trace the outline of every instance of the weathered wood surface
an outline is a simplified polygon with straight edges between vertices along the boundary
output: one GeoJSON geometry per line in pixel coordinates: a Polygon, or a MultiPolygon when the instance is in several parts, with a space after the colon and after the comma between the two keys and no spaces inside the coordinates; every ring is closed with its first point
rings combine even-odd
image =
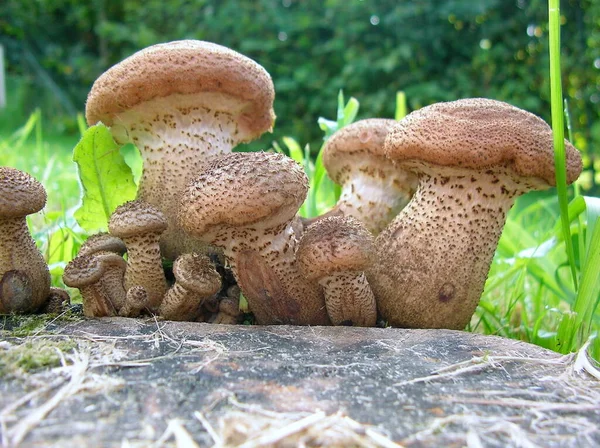
{"type": "MultiPolygon", "coordinates": [[[[4,447],[22,439],[22,446],[90,447],[149,446],[212,446],[216,440],[228,446],[269,446],[324,445],[384,446],[392,441],[408,446],[600,446],[600,383],[586,373],[573,373],[572,360],[527,343],[454,331],[332,327],[290,327],[228,326],[114,318],[79,322],[51,327],[47,340],[75,338],[77,346],[65,368],[0,379],[0,418],[4,447]],[[249,443],[263,437],[264,445],[249,443]],[[464,363],[444,371],[439,370],[458,363],[464,363]]],[[[5,336],[3,350],[8,350],[24,341],[5,336]]]]}

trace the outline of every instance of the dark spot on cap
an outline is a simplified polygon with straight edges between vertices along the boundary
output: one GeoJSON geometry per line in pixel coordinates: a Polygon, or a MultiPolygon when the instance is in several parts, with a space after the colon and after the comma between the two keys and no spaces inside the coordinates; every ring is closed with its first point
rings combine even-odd
{"type": "Polygon", "coordinates": [[[445,303],[446,303],[453,299],[456,291],[454,285],[450,283],[447,283],[443,284],[439,291],[439,293],[438,298],[440,302],[445,303]]]}

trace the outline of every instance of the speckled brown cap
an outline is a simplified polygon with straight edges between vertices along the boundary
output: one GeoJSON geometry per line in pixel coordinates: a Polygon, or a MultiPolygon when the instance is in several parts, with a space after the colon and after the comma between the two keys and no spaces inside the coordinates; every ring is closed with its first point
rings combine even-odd
{"type": "Polygon", "coordinates": [[[173,273],[178,283],[185,289],[204,296],[210,296],[217,293],[221,287],[221,277],[215,269],[208,256],[196,254],[185,254],[178,257],[173,266],[173,273]]]}
{"type": "Polygon", "coordinates": [[[191,234],[200,237],[216,227],[226,226],[237,227],[261,223],[260,226],[276,226],[292,219],[305,199],[308,188],[308,180],[303,170],[294,160],[281,154],[261,152],[237,153],[226,154],[210,164],[203,172],[190,183],[183,195],[180,206],[179,221],[182,228],[191,234]]]}
{"type": "Polygon", "coordinates": [[[98,252],[77,257],[66,265],[63,275],[63,280],[66,285],[75,288],[80,288],[97,283],[103,277],[110,266],[121,266],[124,272],[126,265],[125,260],[118,254],[111,252],[98,252]]]}
{"type": "MultiPolygon", "coordinates": [[[[473,98],[444,103],[436,103],[413,112],[397,123],[386,139],[385,150],[388,157],[394,161],[419,160],[442,166],[454,166],[475,169],[483,169],[494,166],[503,165],[510,166],[518,176],[541,178],[549,185],[555,185],[554,155],[552,130],[542,119],[528,112],[503,102],[489,99],[473,98]]],[[[581,154],[565,139],[567,168],[567,182],[571,183],[576,180],[582,168],[581,154]]]]}
{"type": "Polygon", "coordinates": [[[151,46],[136,53],[111,68],[96,80],[88,96],[86,107],[86,117],[89,124],[95,124],[100,121],[108,126],[112,126],[114,117],[124,111],[146,101],[175,94],[192,94],[204,92],[221,93],[237,98],[244,103],[240,118],[240,129],[245,136],[244,141],[253,139],[272,128],[274,117],[272,106],[274,98],[274,88],[271,78],[264,68],[252,60],[228,48],[212,43],[194,40],[182,40],[151,46]]]}
{"type": "Polygon", "coordinates": [[[16,218],[25,216],[40,211],[45,205],[47,196],[44,188],[41,183],[28,174],[17,169],[9,167],[0,167],[0,217],[5,218],[16,218]]]}
{"type": "Polygon", "coordinates": [[[80,247],[78,254],[80,256],[103,251],[113,252],[122,255],[126,252],[126,247],[123,241],[119,238],[113,235],[106,233],[99,233],[89,237],[80,247]]]}
{"type": "Polygon", "coordinates": [[[366,270],[375,260],[374,238],[359,221],[351,217],[332,216],[321,220],[310,226],[302,236],[297,253],[297,258],[303,274],[308,281],[316,280],[340,272],[358,272],[366,270]]]}
{"type": "Polygon", "coordinates": [[[167,227],[167,222],[162,212],[155,207],[143,201],[135,200],[126,203],[118,207],[111,216],[109,223],[109,230],[111,234],[120,238],[125,238],[146,233],[162,233],[167,227]]]}
{"type": "Polygon", "coordinates": [[[344,183],[350,171],[345,156],[350,155],[361,155],[366,158],[370,157],[379,158],[386,163],[385,158],[385,153],[383,147],[386,136],[398,121],[390,119],[371,118],[358,121],[346,126],[333,134],[325,144],[323,151],[323,163],[333,181],[339,184],[344,183]]]}

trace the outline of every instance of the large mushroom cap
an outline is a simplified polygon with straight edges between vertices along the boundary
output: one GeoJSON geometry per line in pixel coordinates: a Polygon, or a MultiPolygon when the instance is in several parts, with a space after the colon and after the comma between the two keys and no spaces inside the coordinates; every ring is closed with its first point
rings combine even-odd
{"type": "Polygon", "coordinates": [[[80,256],[103,251],[113,252],[122,255],[127,251],[126,247],[123,241],[119,238],[113,235],[106,233],[99,233],[89,237],[80,247],[78,254],[80,256]]]}
{"type": "MultiPolygon", "coordinates": [[[[552,130],[542,119],[528,112],[503,102],[489,99],[474,98],[442,103],[436,103],[413,112],[397,123],[386,139],[385,146],[386,155],[394,161],[419,160],[437,165],[481,169],[501,165],[509,166],[518,176],[540,178],[550,186],[555,184],[554,155],[552,130]]],[[[582,168],[581,155],[566,139],[567,182],[571,183],[576,180],[582,168]]]]}
{"type": "Polygon", "coordinates": [[[357,220],[351,217],[332,216],[319,221],[309,227],[303,235],[297,251],[297,258],[304,276],[309,280],[316,280],[340,272],[346,273],[364,271],[372,264],[375,258],[374,239],[370,232],[357,220]]]}
{"type": "Polygon", "coordinates": [[[213,162],[197,177],[189,184],[181,200],[179,219],[181,227],[191,234],[200,237],[213,228],[224,226],[240,227],[260,223],[261,227],[273,227],[291,220],[305,199],[308,188],[308,180],[303,170],[294,160],[281,154],[258,152],[254,153],[233,153],[225,155],[213,162]]]}
{"type": "Polygon", "coordinates": [[[264,68],[252,60],[228,48],[212,43],[193,40],[183,40],[151,46],[136,53],[114,66],[97,79],[88,96],[86,107],[86,118],[90,125],[100,121],[111,127],[116,115],[143,102],[176,94],[214,93],[223,94],[237,98],[242,104],[240,130],[244,137],[242,141],[254,139],[273,127],[274,115],[272,107],[274,96],[274,88],[271,78],[264,68]]]}
{"type": "Polygon", "coordinates": [[[173,266],[173,273],[178,283],[187,290],[192,291],[203,296],[210,296],[217,293],[221,287],[221,277],[215,269],[208,256],[192,253],[179,256],[173,266]]]}
{"type": "Polygon", "coordinates": [[[41,183],[28,174],[17,169],[9,167],[0,167],[0,217],[5,218],[19,218],[37,212],[43,208],[46,202],[46,192],[41,183]]]}
{"type": "Polygon", "coordinates": [[[125,238],[147,233],[162,233],[167,227],[167,222],[163,213],[155,207],[141,200],[134,200],[121,205],[112,213],[109,223],[109,230],[111,234],[121,238],[125,238]]]}
{"type": "Polygon", "coordinates": [[[323,151],[323,162],[329,175],[333,181],[339,184],[343,184],[351,169],[347,160],[347,155],[360,155],[366,159],[371,158],[381,159],[385,163],[391,163],[385,160],[385,153],[383,147],[386,136],[398,121],[390,119],[371,118],[358,121],[347,126],[334,133],[325,144],[323,151]]]}

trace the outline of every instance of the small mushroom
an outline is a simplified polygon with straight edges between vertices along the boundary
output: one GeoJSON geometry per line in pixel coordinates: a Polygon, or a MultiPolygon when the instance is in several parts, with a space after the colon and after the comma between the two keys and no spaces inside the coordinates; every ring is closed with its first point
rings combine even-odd
{"type": "Polygon", "coordinates": [[[128,289],[126,294],[126,298],[124,306],[119,310],[119,316],[124,317],[138,317],[142,312],[142,311],[148,307],[149,299],[148,295],[145,289],[141,286],[134,286],[128,289]]]}
{"type": "MultiPolygon", "coordinates": [[[[378,261],[369,277],[380,314],[390,325],[408,327],[463,329],[469,321],[479,301],[506,216],[516,197],[530,190],[547,189],[555,184],[553,141],[551,128],[537,116],[502,102],[486,99],[465,99],[453,102],[435,104],[411,113],[401,121],[388,136],[385,144],[386,154],[399,169],[412,171],[419,177],[419,186],[411,201],[376,239],[378,261]]],[[[582,168],[580,153],[566,140],[567,182],[574,182],[582,168]]]]}
{"type": "Polygon", "coordinates": [[[126,291],[135,286],[141,286],[147,291],[150,310],[157,310],[167,290],[166,278],[164,273],[159,245],[160,237],[167,227],[167,222],[162,212],[152,205],[139,200],[135,200],[126,203],[118,207],[111,216],[109,223],[109,232],[113,235],[119,237],[125,244],[127,248],[127,267],[125,272],[124,285],[126,291]]]}
{"type": "MultiPolygon", "coordinates": [[[[123,241],[117,237],[104,232],[91,236],[81,245],[77,255],[80,256],[102,252],[111,252],[123,256],[126,251],[126,247],[123,241]]],[[[118,264],[113,266],[107,270],[102,280],[111,291],[112,304],[119,311],[126,301],[126,291],[124,285],[124,281],[125,269],[121,269],[122,264],[118,264]]]]}
{"type": "Polygon", "coordinates": [[[357,220],[351,217],[332,216],[318,221],[307,229],[301,238],[297,252],[297,259],[304,277],[311,282],[317,282],[323,287],[328,315],[333,325],[375,326],[377,318],[375,298],[364,272],[370,268],[375,259],[374,239],[370,232],[357,220]]]}
{"type": "Polygon", "coordinates": [[[47,298],[50,290],[50,276],[47,264],[31,236],[27,227],[26,216],[39,211],[43,208],[46,202],[46,193],[42,184],[26,173],[10,167],[0,167],[0,313],[7,313],[14,312],[21,313],[32,312],[41,307],[47,298]]]}
{"type": "MultiPolygon", "coordinates": [[[[362,222],[370,232],[376,235],[384,229],[408,202],[416,189],[417,179],[413,173],[396,168],[385,156],[383,145],[387,134],[398,121],[374,118],[357,121],[335,132],[325,144],[323,151],[323,163],[329,175],[334,182],[342,186],[341,196],[335,207],[323,216],[351,216],[362,222]]],[[[304,221],[306,226],[322,217],[319,217],[304,221]]]]}
{"type": "Polygon", "coordinates": [[[177,258],[173,266],[173,272],[176,282],[167,292],[159,310],[159,315],[168,320],[183,321],[194,321],[201,313],[201,305],[204,300],[217,294],[221,287],[221,278],[209,259],[206,255],[192,254],[184,254],[177,258]]]}
{"type": "Polygon", "coordinates": [[[70,305],[70,297],[67,291],[61,288],[51,287],[49,294],[47,299],[42,306],[38,311],[39,313],[52,314],[60,314],[68,310],[70,305]]]}
{"type": "Polygon", "coordinates": [[[241,312],[239,308],[239,298],[237,299],[230,297],[224,297],[219,303],[219,310],[217,314],[212,321],[213,324],[222,324],[233,325],[239,323],[241,312]]]}
{"type": "Polygon", "coordinates": [[[294,231],[294,218],[307,193],[308,182],[302,168],[291,159],[280,154],[258,152],[254,153],[234,153],[225,155],[213,162],[190,183],[183,196],[179,215],[181,227],[192,235],[221,248],[258,323],[267,324],[325,325],[329,323],[325,308],[324,297],[319,287],[302,280],[295,258],[298,237],[294,231]]]}
{"type": "MultiPolygon", "coordinates": [[[[118,310],[114,303],[114,285],[106,282],[106,275],[112,268],[121,271],[125,270],[126,262],[120,255],[107,251],[93,253],[77,257],[66,265],[63,275],[63,280],[66,285],[80,290],[83,301],[83,311],[85,316],[92,317],[100,317],[115,316],[118,310]]],[[[114,276],[109,276],[109,278],[114,278],[114,276]]],[[[122,288],[122,284],[118,285],[122,288]]]]}
{"type": "Polygon", "coordinates": [[[143,159],[143,172],[139,187],[138,198],[155,206],[165,214],[169,227],[161,239],[161,251],[166,259],[175,260],[179,254],[195,251],[199,242],[189,239],[177,226],[176,217],[180,194],[191,177],[209,161],[231,150],[237,144],[253,140],[272,128],[274,120],[273,104],[274,92],[272,80],[264,68],[252,60],[232,50],[216,44],[193,40],[183,40],[151,46],[136,53],[111,68],[96,80],[87,98],[86,115],[89,125],[101,122],[110,127],[113,135],[119,143],[131,142],[137,146],[143,159]]]}

